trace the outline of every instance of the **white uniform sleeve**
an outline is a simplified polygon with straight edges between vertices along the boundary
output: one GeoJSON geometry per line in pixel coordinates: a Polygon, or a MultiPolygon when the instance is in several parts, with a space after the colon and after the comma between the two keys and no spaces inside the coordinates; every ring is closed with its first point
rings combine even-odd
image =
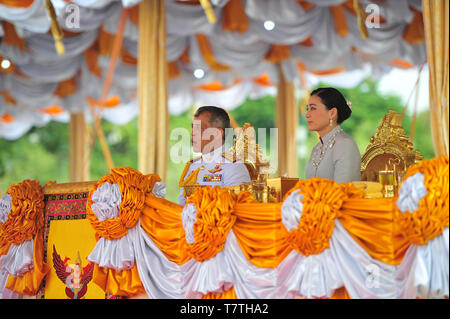
{"type": "Polygon", "coordinates": [[[178,197],[178,204],[184,206],[186,205],[186,200],[183,195],[184,189],[182,186],[180,189],[180,193],[178,197]]]}
{"type": "Polygon", "coordinates": [[[228,165],[226,174],[224,174],[224,181],[223,186],[239,185],[242,183],[247,182],[251,182],[251,179],[248,171],[244,163],[233,163],[228,165]]]}

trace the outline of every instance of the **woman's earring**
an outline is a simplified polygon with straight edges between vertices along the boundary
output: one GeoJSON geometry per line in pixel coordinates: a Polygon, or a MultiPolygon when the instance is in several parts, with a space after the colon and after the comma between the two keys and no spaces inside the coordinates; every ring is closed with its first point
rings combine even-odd
{"type": "Polygon", "coordinates": [[[333,126],[333,120],[331,118],[329,124],[331,126],[333,126]]]}

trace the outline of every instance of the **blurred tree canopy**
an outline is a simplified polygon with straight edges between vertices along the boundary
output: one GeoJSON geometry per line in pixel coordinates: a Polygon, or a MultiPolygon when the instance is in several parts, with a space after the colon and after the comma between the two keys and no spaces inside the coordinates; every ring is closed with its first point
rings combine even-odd
{"type": "MultiPolygon", "coordinates": [[[[61,183],[69,181],[69,142],[68,125],[64,123],[51,122],[45,126],[32,128],[27,134],[16,140],[12,141],[0,139],[0,195],[4,193],[10,185],[27,179],[38,180],[42,185],[53,180],[61,183]]],[[[355,88],[349,89],[340,89],[346,99],[352,102],[352,116],[342,124],[343,130],[354,138],[362,155],[368,145],[370,137],[374,135],[383,115],[387,114],[390,109],[400,113],[404,107],[399,96],[391,95],[383,95],[378,92],[378,82],[367,79],[355,88]]],[[[138,129],[137,118],[122,126],[118,126],[102,120],[102,126],[116,166],[129,166],[137,169],[137,137],[138,129]]],[[[275,97],[267,96],[257,100],[247,100],[239,107],[229,113],[240,126],[247,122],[252,124],[257,132],[258,128],[275,128],[275,97]]],[[[419,150],[425,158],[433,158],[434,154],[430,128],[429,111],[417,114],[414,144],[414,148],[419,150]]],[[[318,142],[316,133],[307,131],[306,119],[300,113],[299,120],[300,128],[304,133],[299,135],[299,148],[303,148],[305,152],[299,152],[298,177],[304,178],[304,172],[312,147],[318,142]]],[[[167,186],[167,199],[176,202],[179,192],[178,181],[185,164],[169,161],[168,177],[165,182],[167,186]]],[[[91,154],[90,165],[90,180],[96,180],[109,172],[101,150],[100,144],[97,139],[91,154]]],[[[186,128],[190,133],[193,108],[180,115],[170,115],[170,130],[177,128],[186,128]]],[[[406,134],[410,135],[412,121],[409,110],[403,120],[403,126],[406,134]]],[[[168,149],[175,144],[178,140],[170,140],[168,149]]],[[[269,131],[267,131],[267,148],[269,145],[269,131]]],[[[322,83],[316,87],[330,86],[322,83]]]]}

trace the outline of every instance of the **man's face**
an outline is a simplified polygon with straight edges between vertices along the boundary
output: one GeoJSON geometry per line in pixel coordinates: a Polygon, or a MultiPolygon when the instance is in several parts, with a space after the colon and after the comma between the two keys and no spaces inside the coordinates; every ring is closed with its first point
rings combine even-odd
{"type": "Polygon", "coordinates": [[[222,129],[213,127],[209,121],[211,116],[209,112],[202,112],[198,117],[194,117],[192,128],[192,141],[193,151],[197,153],[202,153],[206,154],[211,152],[223,144],[222,135],[222,129]]]}

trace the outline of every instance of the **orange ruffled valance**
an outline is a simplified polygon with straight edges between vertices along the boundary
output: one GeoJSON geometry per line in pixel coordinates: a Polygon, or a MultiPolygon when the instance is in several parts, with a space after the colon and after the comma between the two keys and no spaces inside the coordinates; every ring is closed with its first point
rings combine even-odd
{"type": "MultiPolygon", "coordinates": [[[[396,206],[397,198],[365,199],[362,191],[351,183],[339,185],[333,181],[317,178],[300,181],[286,196],[297,190],[304,196],[302,214],[297,228],[288,233],[281,220],[281,203],[259,203],[247,192],[232,195],[220,188],[199,188],[188,198],[187,203],[193,203],[197,208],[197,220],[194,224],[195,245],[186,242],[181,216],[184,207],[164,199],[153,196],[145,197],[140,212],[141,226],[168,259],[180,265],[193,258],[199,261],[208,260],[222,250],[228,231],[232,230],[246,258],[256,266],[264,268],[275,268],[294,249],[305,256],[319,253],[329,247],[329,240],[333,232],[336,218],[356,242],[372,257],[382,262],[399,266],[408,247],[413,244],[423,245],[443,231],[444,227],[448,227],[448,157],[443,156],[414,166],[409,169],[406,178],[418,172],[425,174],[425,184],[428,194],[419,202],[419,208],[416,212],[401,214],[396,206]]],[[[107,292],[118,291],[131,295],[135,294],[136,289],[127,289],[133,280],[122,273],[109,284],[119,288],[112,290],[105,281],[101,285],[107,292]]],[[[231,289],[223,295],[229,297],[235,295],[231,289]]],[[[339,296],[349,296],[345,291],[339,290],[339,296]]],[[[121,187],[122,193],[128,187],[125,182],[121,187]]],[[[221,297],[213,294],[203,296],[208,298],[221,297]]]]}
{"type": "Polygon", "coordinates": [[[34,264],[33,268],[22,276],[17,277],[10,275],[5,287],[17,293],[31,296],[36,295],[43,279],[49,271],[49,267],[43,260],[43,243],[44,205],[44,198],[41,187],[38,181],[26,180],[20,183],[12,185],[8,188],[7,192],[11,197],[11,210],[8,215],[8,219],[4,223],[0,223],[0,256],[7,254],[11,245],[20,245],[27,241],[34,239],[33,248],[33,260],[34,264]]]}
{"type": "Polygon", "coordinates": [[[403,213],[396,211],[395,219],[395,232],[403,235],[409,243],[419,245],[425,245],[430,240],[436,237],[442,233],[445,227],[449,227],[449,160],[447,156],[441,156],[440,158],[431,160],[426,160],[412,167],[408,170],[405,179],[419,173],[424,174],[424,183],[427,193],[419,203],[419,207],[416,211],[403,213]]]}
{"type": "Polygon", "coordinates": [[[120,167],[116,169],[112,169],[110,174],[104,176],[98,181],[94,185],[90,191],[86,207],[87,217],[95,230],[98,237],[103,237],[107,239],[117,239],[122,237],[128,233],[128,229],[135,227],[143,209],[146,197],[151,191],[155,182],[162,180],[156,175],[144,175],[135,169],[128,167],[120,167]],[[99,186],[107,182],[118,185],[121,192],[122,201],[119,207],[120,212],[118,217],[114,219],[108,219],[104,221],[99,221],[96,216],[91,207],[92,203],[92,196],[99,186]]]}

